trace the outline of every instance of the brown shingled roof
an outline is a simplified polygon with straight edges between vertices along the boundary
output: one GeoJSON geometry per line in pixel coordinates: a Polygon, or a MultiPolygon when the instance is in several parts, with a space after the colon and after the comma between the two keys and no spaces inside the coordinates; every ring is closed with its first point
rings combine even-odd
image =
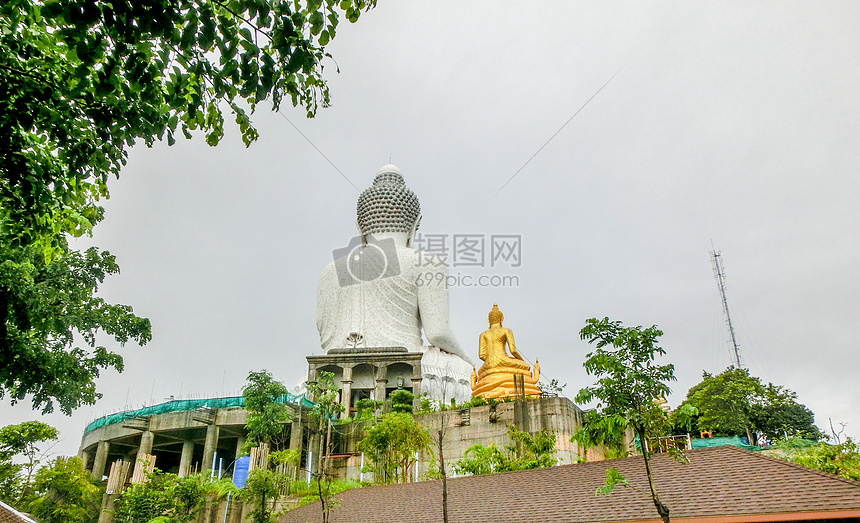
{"type": "Polygon", "coordinates": [[[36,523],[34,520],[19,512],[12,507],[0,501],[0,523],[36,523]]]}
{"type": "MultiPolygon", "coordinates": [[[[688,451],[689,464],[684,465],[663,454],[654,456],[653,469],[660,500],[670,508],[671,519],[688,522],[728,523],[860,518],[860,483],[733,447],[725,446],[688,451]]],[[[449,479],[449,523],[554,522],[660,522],[650,498],[642,457],[620,459],[506,473],[449,479]],[[596,487],[604,485],[606,468],[617,468],[636,489],[619,486],[607,496],[595,496],[596,487]]],[[[342,501],[331,513],[331,523],[442,522],[440,480],[400,485],[384,485],[346,491],[338,496],[342,501]]],[[[319,507],[317,503],[296,509],[282,516],[280,523],[321,522],[319,507]]]]}

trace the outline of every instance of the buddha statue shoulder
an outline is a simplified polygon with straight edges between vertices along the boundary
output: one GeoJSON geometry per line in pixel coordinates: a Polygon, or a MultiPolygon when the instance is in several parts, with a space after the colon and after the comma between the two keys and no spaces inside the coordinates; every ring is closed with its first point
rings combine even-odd
{"type": "Polygon", "coordinates": [[[479,370],[473,370],[471,380],[473,396],[481,396],[486,399],[512,396],[516,394],[516,376],[522,376],[524,395],[539,395],[540,391],[536,384],[539,378],[540,367],[536,360],[534,372],[532,372],[531,367],[517,351],[512,331],[502,326],[503,315],[495,303],[488,316],[489,329],[479,335],[479,356],[483,363],[479,370]]]}

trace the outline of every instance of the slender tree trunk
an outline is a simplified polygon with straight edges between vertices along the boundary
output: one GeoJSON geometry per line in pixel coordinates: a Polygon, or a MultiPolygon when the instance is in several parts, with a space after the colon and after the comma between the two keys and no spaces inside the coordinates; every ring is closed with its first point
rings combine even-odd
{"type": "Polygon", "coordinates": [[[317,486],[318,484],[318,496],[320,500],[322,513],[322,523],[328,523],[328,519],[327,500],[322,491],[322,477],[318,477],[317,486]]]}
{"type": "Polygon", "coordinates": [[[442,497],[443,519],[443,523],[448,523],[448,501],[447,478],[445,467],[443,451],[443,444],[444,430],[440,429],[438,432],[438,448],[440,464],[440,469],[442,485],[442,497]]]}
{"type": "Polygon", "coordinates": [[[664,523],[670,523],[669,513],[669,509],[660,501],[653,482],[652,472],[650,464],[650,460],[649,453],[647,449],[647,439],[646,441],[645,431],[637,427],[636,431],[639,436],[643,451],[643,456],[652,499],[655,507],[664,523]]]}

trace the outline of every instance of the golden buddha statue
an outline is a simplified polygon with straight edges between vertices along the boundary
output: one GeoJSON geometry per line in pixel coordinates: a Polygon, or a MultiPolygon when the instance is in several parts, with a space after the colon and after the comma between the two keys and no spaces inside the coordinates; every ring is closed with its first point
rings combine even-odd
{"type": "Polygon", "coordinates": [[[495,303],[488,316],[489,329],[481,334],[479,340],[479,357],[484,362],[478,371],[473,370],[471,377],[472,396],[481,396],[485,399],[494,398],[500,398],[516,395],[515,375],[521,375],[524,388],[525,395],[534,396],[541,394],[536,384],[539,378],[540,366],[536,359],[533,374],[529,364],[525,362],[516,349],[513,334],[510,329],[502,327],[503,315],[495,303]],[[511,353],[510,357],[506,350],[506,344],[511,353]]]}

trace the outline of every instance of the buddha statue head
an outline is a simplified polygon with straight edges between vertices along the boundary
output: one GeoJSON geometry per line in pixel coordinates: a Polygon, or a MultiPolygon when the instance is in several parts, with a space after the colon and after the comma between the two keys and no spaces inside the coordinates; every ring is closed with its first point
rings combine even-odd
{"type": "Polygon", "coordinates": [[[491,326],[495,324],[502,325],[503,318],[503,314],[498,308],[497,304],[493,304],[493,309],[489,312],[488,319],[489,325],[491,326]]]}
{"type": "Polygon", "coordinates": [[[365,237],[369,235],[389,234],[393,233],[398,236],[405,234],[407,246],[411,246],[412,240],[418,227],[421,218],[419,201],[416,195],[406,187],[402,174],[398,168],[391,164],[381,167],[376,174],[372,186],[362,192],[357,201],[357,225],[361,235],[365,237]]]}

